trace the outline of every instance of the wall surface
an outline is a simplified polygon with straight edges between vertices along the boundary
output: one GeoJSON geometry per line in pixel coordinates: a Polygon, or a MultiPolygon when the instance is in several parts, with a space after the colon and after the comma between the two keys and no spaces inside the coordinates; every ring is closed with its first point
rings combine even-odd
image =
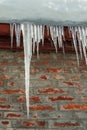
{"type": "Polygon", "coordinates": [[[57,54],[53,53],[41,53],[40,55],[40,59],[37,59],[35,55],[33,55],[31,63],[31,69],[30,90],[30,119],[26,119],[26,111],[24,81],[24,57],[23,52],[15,52],[3,50],[0,50],[0,130],[28,130],[26,129],[33,130],[87,130],[87,66],[86,66],[84,61],[80,61],[80,65],[78,68],[75,54],[66,54],[66,57],[63,56],[62,53],[57,54]]]}

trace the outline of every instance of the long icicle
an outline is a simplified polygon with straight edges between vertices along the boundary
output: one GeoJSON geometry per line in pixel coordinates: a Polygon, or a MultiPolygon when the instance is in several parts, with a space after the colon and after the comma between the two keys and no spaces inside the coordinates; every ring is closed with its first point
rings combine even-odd
{"type": "Polygon", "coordinates": [[[10,23],[10,30],[11,42],[11,48],[13,48],[13,40],[14,30],[14,26],[15,24],[14,23],[10,23]]]}
{"type": "Polygon", "coordinates": [[[27,114],[27,118],[29,118],[29,93],[30,79],[30,65],[32,53],[31,55],[32,46],[32,44],[31,40],[32,42],[30,35],[30,30],[29,23],[25,23],[21,25],[22,29],[23,37],[24,48],[24,52],[25,60],[24,58],[25,62],[25,86],[26,96],[26,100],[27,114]]]}
{"type": "Polygon", "coordinates": [[[81,27],[81,31],[82,39],[82,43],[83,51],[85,59],[86,65],[87,63],[87,56],[86,47],[86,43],[84,35],[85,35],[84,29],[85,28],[81,27]]]}
{"type": "Polygon", "coordinates": [[[16,39],[17,47],[20,47],[20,39],[21,29],[21,25],[18,23],[16,23],[15,26],[15,31],[16,39]]]}
{"type": "Polygon", "coordinates": [[[78,52],[77,43],[76,35],[75,28],[73,27],[71,27],[72,34],[73,42],[76,54],[77,59],[77,63],[79,67],[79,56],[78,52]]]}
{"type": "Polygon", "coordinates": [[[79,47],[79,49],[81,60],[83,58],[82,49],[82,42],[81,38],[82,40],[81,36],[80,27],[78,27],[77,30],[77,35],[79,47]]]}

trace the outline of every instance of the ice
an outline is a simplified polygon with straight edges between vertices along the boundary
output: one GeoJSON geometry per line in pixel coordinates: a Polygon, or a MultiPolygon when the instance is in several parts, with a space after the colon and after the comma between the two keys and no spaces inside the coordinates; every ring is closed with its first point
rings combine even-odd
{"type": "Polygon", "coordinates": [[[15,29],[16,41],[17,47],[20,47],[20,41],[21,29],[21,25],[17,23],[15,25],[15,29]]]}
{"type": "Polygon", "coordinates": [[[85,59],[86,65],[87,63],[87,53],[86,50],[87,52],[86,47],[86,43],[87,45],[86,40],[86,35],[84,29],[84,27],[81,28],[82,40],[82,44],[83,52],[85,59]]]}
{"type": "Polygon", "coordinates": [[[11,48],[13,48],[13,40],[14,30],[14,26],[15,24],[14,23],[10,23],[10,30],[11,42],[11,48]]]}
{"type": "Polygon", "coordinates": [[[57,40],[56,31],[56,27],[50,26],[50,31],[52,40],[55,48],[57,54],[57,40]]]}
{"type": "Polygon", "coordinates": [[[83,58],[82,49],[82,43],[81,38],[80,34],[81,36],[80,27],[78,27],[77,30],[77,35],[79,47],[80,56],[81,60],[83,58]]]}
{"type": "Polygon", "coordinates": [[[23,35],[24,50],[24,56],[25,70],[25,84],[26,98],[26,102],[27,112],[27,116],[29,119],[29,93],[30,79],[30,65],[32,54],[32,37],[31,36],[29,23],[25,23],[21,24],[21,27],[23,35]]]}
{"type": "Polygon", "coordinates": [[[39,50],[40,38],[40,27],[41,26],[37,25],[37,43],[36,41],[37,49],[37,58],[39,58],[39,50]]]}
{"type": "Polygon", "coordinates": [[[79,67],[79,57],[77,44],[76,33],[75,27],[71,27],[71,29],[73,41],[74,46],[76,54],[77,59],[77,63],[79,67]]]}

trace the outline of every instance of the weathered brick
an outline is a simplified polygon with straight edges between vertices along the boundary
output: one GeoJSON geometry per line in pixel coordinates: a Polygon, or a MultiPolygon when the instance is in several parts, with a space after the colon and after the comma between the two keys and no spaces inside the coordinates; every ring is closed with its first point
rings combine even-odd
{"type": "Polygon", "coordinates": [[[2,65],[6,66],[10,64],[9,63],[8,61],[4,61],[3,63],[2,61],[2,65]]]}
{"type": "Polygon", "coordinates": [[[12,111],[10,110],[14,111],[12,110],[18,111],[22,110],[22,106],[18,104],[17,105],[11,104],[0,104],[0,110],[2,111],[6,110],[7,111],[12,111]]]}
{"type": "Polygon", "coordinates": [[[0,96],[0,102],[5,102],[9,100],[5,97],[3,97],[1,98],[0,96]]]}
{"type": "Polygon", "coordinates": [[[79,126],[79,123],[78,122],[72,123],[68,122],[60,123],[58,122],[54,124],[55,126],[62,127],[66,127],[75,126],[79,126]]]}
{"type": "Polygon", "coordinates": [[[58,74],[54,74],[53,77],[58,80],[64,80],[66,78],[63,76],[58,74]]]}
{"type": "Polygon", "coordinates": [[[30,71],[31,74],[36,73],[40,72],[39,71],[39,69],[37,68],[31,68],[30,71]]]}
{"type": "Polygon", "coordinates": [[[46,71],[49,72],[56,73],[60,71],[60,69],[56,68],[46,68],[46,71]]]}
{"type": "Polygon", "coordinates": [[[48,76],[44,74],[45,75],[41,75],[40,78],[40,79],[44,80],[48,80],[50,78],[48,76]]]}
{"type": "Polygon", "coordinates": [[[67,104],[65,105],[61,105],[61,110],[87,110],[87,104],[67,104]]]}
{"type": "Polygon", "coordinates": [[[31,121],[23,121],[22,124],[23,125],[26,127],[34,127],[35,126],[35,122],[31,121]]]}
{"type": "Polygon", "coordinates": [[[0,79],[10,79],[11,77],[7,75],[2,75],[1,74],[0,79]]]}
{"type": "Polygon", "coordinates": [[[0,109],[3,109],[1,110],[6,109],[7,109],[7,110],[11,108],[11,105],[0,104],[0,109]]]}
{"type": "Polygon", "coordinates": [[[48,111],[46,110],[51,111],[55,110],[55,108],[51,106],[39,105],[31,105],[30,108],[30,110],[35,111],[48,111]]]}
{"type": "Polygon", "coordinates": [[[38,89],[38,93],[43,94],[61,94],[66,93],[66,91],[62,89],[54,88],[40,88],[42,89],[38,89]]]}
{"type": "Polygon", "coordinates": [[[0,120],[0,128],[11,128],[12,127],[11,122],[10,120],[0,120]]]}
{"type": "Polygon", "coordinates": [[[14,88],[15,82],[11,82],[9,84],[12,88],[13,86],[14,88]]]}
{"type": "Polygon", "coordinates": [[[17,119],[15,120],[22,118],[23,118],[24,114],[20,112],[4,112],[4,118],[7,119],[17,119]]]}
{"type": "Polygon", "coordinates": [[[47,65],[48,63],[48,61],[43,61],[41,62],[35,62],[35,65],[40,66],[47,65]]]}
{"type": "Polygon", "coordinates": [[[72,101],[76,98],[69,96],[59,96],[55,97],[49,97],[48,99],[53,102],[58,101],[72,101]]]}
{"type": "Polygon", "coordinates": [[[0,81],[0,86],[4,85],[3,84],[3,81],[0,81]]]}
{"type": "Polygon", "coordinates": [[[40,127],[45,127],[46,123],[45,121],[36,121],[37,126],[40,127]]]}
{"type": "Polygon", "coordinates": [[[74,84],[74,82],[72,82],[64,81],[64,83],[70,86],[73,86],[74,84]]]}
{"type": "Polygon", "coordinates": [[[1,91],[0,92],[2,94],[25,94],[25,90],[21,89],[12,90],[8,89],[10,90],[6,89],[1,91]]]}
{"type": "MultiPolygon", "coordinates": [[[[39,96],[32,96],[31,98],[30,96],[30,101],[39,102],[40,102],[40,100],[39,96]]],[[[25,102],[26,102],[26,98],[23,96],[21,96],[17,98],[17,101],[22,103],[25,102]]]]}
{"type": "Polygon", "coordinates": [[[2,67],[4,68],[0,68],[0,71],[2,71],[6,70],[6,67],[2,67]]]}
{"type": "Polygon", "coordinates": [[[86,96],[82,96],[81,99],[82,102],[87,102],[87,97],[86,96]]]}

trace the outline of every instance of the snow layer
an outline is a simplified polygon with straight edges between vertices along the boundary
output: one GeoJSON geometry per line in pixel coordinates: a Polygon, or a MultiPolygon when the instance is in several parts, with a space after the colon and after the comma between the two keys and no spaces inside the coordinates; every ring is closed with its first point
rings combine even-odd
{"type": "Polygon", "coordinates": [[[21,21],[31,21],[35,23],[40,22],[38,23],[51,24],[82,24],[80,23],[85,24],[87,23],[87,0],[0,0],[0,21],[6,22],[11,21],[9,22],[14,21],[18,22],[21,21]]]}

